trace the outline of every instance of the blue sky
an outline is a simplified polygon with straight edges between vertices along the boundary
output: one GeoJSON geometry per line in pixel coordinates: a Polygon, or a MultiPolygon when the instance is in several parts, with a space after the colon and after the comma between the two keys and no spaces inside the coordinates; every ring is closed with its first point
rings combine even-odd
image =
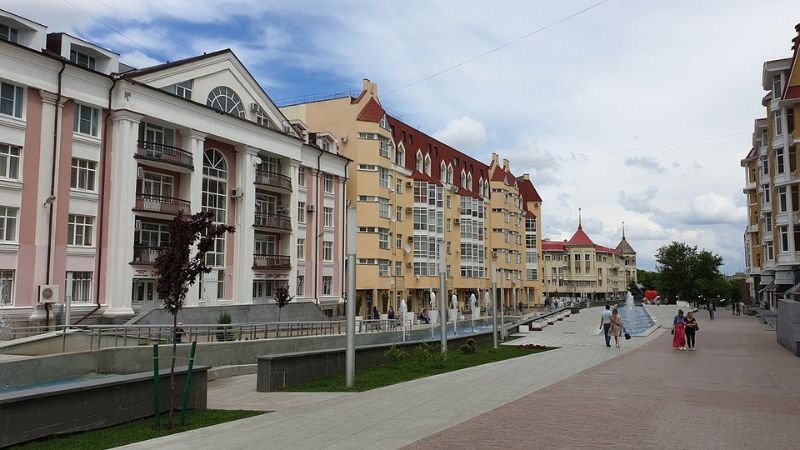
{"type": "Polygon", "coordinates": [[[415,0],[401,2],[233,0],[223,1],[149,0],[122,3],[111,0],[5,0],[3,8],[49,26],[51,30],[75,33],[120,53],[125,63],[141,66],[231,47],[274,99],[358,89],[365,77],[377,83],[384,106],[403,120],[487,163],[493,151],[510,160],[514,174],[530,173],[544,200],[542,223],[545,238],[568,239],[577,226],[577,210],[582,207],[584,230],[600,245],[615,246],[624,220],[629,241],[639,254],[640,268],[653,269],[656,249],[676,239],[715,252],[725,259],[725,273],[743,270],[743,232],[747,221],[740,160],[749,151],[753,120],[762,116],[761,68],[764,60],[789,57],[795,24],[800,22],[800,2],[793,0],[670,0],[610,0],[587,12],[455,70],[395,92],[391,91],[513,40],[592,5],[600,0],[482,2],[478,1],[438,2],[415,0]]]}

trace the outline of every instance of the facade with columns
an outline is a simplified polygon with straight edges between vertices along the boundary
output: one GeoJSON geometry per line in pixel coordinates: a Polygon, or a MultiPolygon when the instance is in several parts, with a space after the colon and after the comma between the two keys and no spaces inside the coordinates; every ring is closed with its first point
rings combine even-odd
{"type": "Polygon", "coordinates": [[[762,99],[766,117],[755,120],[751,148],[741,163],[745,171],[745,182],[743,192],[747,198],[748,212],[748,223],[744,233],[744,247],[746,282],[745,301],[751,300],[775,308],[780,299],[800,299],[800,175],[798,168],[798,146],[800,139],[800,25],[796,25],[792,43],[792,57],[764,62],[762,72],[762,89],[767,93],[762,99]]]}
{"type": "Polygon", "coordinates": [[[152,262],[169,242],[167,223],[179,212],[213,211],[217,221],[236,226],[236,232],[218,241],[206,260],[215,269],[189,290],[186,306],[268,303],[276,286],[287,283],[299,301],[314,301],[326,308],[341,302],[345,187],[348,160],[339,154],[337,138],[329,133],[315,133],[301,122],[289,122],[230,49],[138,70],[123,64],[114,53],[64,33],[48,33],[45,26],[0,10],[0,24],[10,31],[0,35],[0,239],[0,313],[15,320],[42,319],[47,312],[40,302],[40,290],[47,286],[55,296],[55,311],[70,300],[75,320],[90,312],[110,319],[130,317],[143,308],[159,307],[152,262]]]}
{"type": "Polygon", "coordinates": [[[511,173],[509,161],[493,154],[491,164],[481,162],[387,113],[381,105],[376,84],[365,79],[359,96],[348,96],[281,107],[288,118],[305,122],[315,129],[328,131],[340,137],[342,153],[354,161],[347,183],[348,200],[357,208],[357,298],[363,315],[375,307],[384,314],[390,306],[397,310],[401,300],[406,300],[409,309],[417,312],[429,306],[430,291],[439,296],[440,257],[444,256],[446,276],[446,295],[449,301],[454,293],[462,307],[468,307],[469,294],[475,293],[482,306],[485,292],[491,288],[492,278],[497,278],[498,298],[508,307],[542,304],[542,289],[539,277],[541,242],[539,235],[541,199],[528,175],[516,177],[511,173]],[[492,274],[493,260],[498,274],[492,274]]]}

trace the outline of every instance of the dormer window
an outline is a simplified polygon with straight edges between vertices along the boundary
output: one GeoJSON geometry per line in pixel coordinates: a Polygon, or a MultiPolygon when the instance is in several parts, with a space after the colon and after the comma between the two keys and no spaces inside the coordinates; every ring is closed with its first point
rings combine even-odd
{"type": "Polygon", "coordinates": [[[781,98],[782,92],[782,79],[780,74],[774,76],[773,81],[773,99],[777,99],[781,98]]]}
{"type": "Polygon", "coordinates": [[[384,129],[388,131],[390,131],[390,129],[388,121],[387,116],[384,114],[380,120],[379,122],[379,126],[384,129]]]}
{"type": "Polygon", "coordinates": [[[471,191],[472,189],[472,177],[471,173],[468,173],[467,176],[467,189],[471,191]]]}
{"type": "Polygon", "coordinates": [[[453,183],[453,169],[452,165],[448,165],[447,170],[447,183],[452,185],[453,183]]]}
{"type": "Polygon", "coordinates": [[[446,171],[446,167],[444,162],[442,161],[440,164],[440,179],[443,183],[447,183],[446,171]]]}
{"type": "Polygon", "coordinates": [[[0,24],[0,40],[8,41],[14,43],[18,43],[18,30],[3,24],[0,24]]]}
{"type": "Polygon", "coordinates": [[[431,174],[431,160],[430,155],[426,154],[425,156],[424,165],[424,171],[426,175],[430,176],[431,174]]]}
{"type": "Polygon", "coordinates": [[[422,151],[418,151],[416,157],[416,170],[421,173],[423,172],[423,158],[421,152],[422,151]]]}
{"type": "Polygon", "coordinates": [[[207,106],[222,112],[234,115],[241,118],[245,118],[245,111],[240,97],[230,88],[226,86],[219,86],[210,92],[207,99],[207,106]]]}
{"type": "Polygon", "coordinates": [[[464,170],[462,170],[460,180],[461,178],[461,187],[465,189],[466,189],[466,174],[464,170]]]}
{"type": "Polygon", "coordinates": [[[80,66],[87,68],[91,70],[95,70],[96,66],[96,61],[95,57],[79,51],[73,49],[70,52],[70,61],[80,66]]]}

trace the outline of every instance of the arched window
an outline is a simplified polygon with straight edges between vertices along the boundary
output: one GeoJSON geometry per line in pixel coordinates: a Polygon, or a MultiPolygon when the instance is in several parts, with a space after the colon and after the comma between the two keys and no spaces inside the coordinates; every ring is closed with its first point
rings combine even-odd
{"type": "Polygon", "coordinates": [[[428,153],[425,155],[424,166],[424,171],[426,175],[430,176],[431,174],[431,159],[428,153]]]}
{"type": "Polygon", "coordinates": [[[440,164],[440,180],[444,183],[448,182],[447,181],[447,175],[445,163],[442,161],[440,164]]]}
{"type": "Polygon", "coordinates": [[[460,180],[460,184],[462,188],[466,189],[466,174],[464,170],[462,168],[460,180]]]}
{"type": "Polygon", "coordinates": [[[453,184],[453,169],[452,165],[448,165],[447,170],[447,181],[449,184],[453,184]]]}
{"type": "Polygon", "coordinates": [[[397,146],[395,163],[400,166],[406,167],[405,166],[406,162],[405,161],[405,152],[403,144],[401,142],[401,144],[397,146]]]}
{"type": "Polygon", "coordinates": [[[418,150],[416,157],[416,170],[420,172],[423,172],[423,158],[421,153],[422,152],[418,150]]]}
{"type": "MultiPolygon", "coordinates": [[[[222,153],[214,149],[209,149],[204,152],[202,190],[202,210],[213,212],[215,222],[226,223],[227,201],[227,162],[222,153]]],[[[213,247],[206,255],[206,265],[218,268],[207,274],[203,274],[201,280],[201,299],[219,299],[224,297],[225,236],[215,239],[213,247]]]]}
{"type": "Polygon", "coordinates": [[[471,191],[472,189],[472,182],[473,182],[471,173],[468,173],[467,176],[467,189],[471,191]]]}
{"type": "Polygon", "coordinates": [[[226,86],[218,86],[209,93],[207,100],[207,105],[217,110],[243,118],[245,117],[245,111],[244,106],[239,96],[230,88],[226,86]]]}

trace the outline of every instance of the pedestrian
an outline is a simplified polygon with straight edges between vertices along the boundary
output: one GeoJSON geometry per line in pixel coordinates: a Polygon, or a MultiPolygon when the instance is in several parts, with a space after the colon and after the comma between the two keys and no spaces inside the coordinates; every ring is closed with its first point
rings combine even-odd
{"type": "Polygon", "coordinates": [[[618,312],[617,307],[612,310],[610,321],[611,326],[610,329],[609,334],[614,337],[616,347],[620,349],[620,338],[622,334],[623,324],[621,317],[618,312]]]}
{"type": "Polygon", "coordinates": [[[380,314],[378,308],[377,310],[377,306],[373,306],[372,314],[373,318],[373,319],[377,320],[380,319],[380,314]]]}
{"type": "Polygon", "coordinates": [[[609,333],[611,326],[611,315],[610,306],[606,305],[604,310],[602,311],[601,316],[600,326],[599,328],[603,329],[604,337],[606,346],[610,348],[610,337],[609,333]]]}
{"type": "Polygon", "coordinates": [[[390,306],[388,312],[388,318],[389,320],[393,320],[395,317],[395,312],[392,306],[390,306]]]}
{"type": "Polygon", "coordinates": [[[179,344],[182,343],[182,338],[185,333],[184,329],[182,327],[182,322],[178,322],[176,327],[174,331],[174,339],[175,343],[179,344]]]}
{"type": "Polygon", "coordinates": [[[688,349],[690,351],[695,351],[695,335],[699,328],[696,320],[693,316],[694,313],[688,312],[684,321],[685,327],[685,332],[688,349]]]}
{"type": "Polygon", "coordinates": [[[673,348],[681,351],[685,350],[686,343],[685,326],[685,319],[683,310],[679,308],[677,315],[674,317],[673,322],[672,335],[673,333],[673,348]]]}
{"type": "Polygon", "coordinates": [[[708,309],[710,320],[714,320],[715,318],[715,314],[716,308],[714,303],[709,303],[708,305],[708,309]]]}

